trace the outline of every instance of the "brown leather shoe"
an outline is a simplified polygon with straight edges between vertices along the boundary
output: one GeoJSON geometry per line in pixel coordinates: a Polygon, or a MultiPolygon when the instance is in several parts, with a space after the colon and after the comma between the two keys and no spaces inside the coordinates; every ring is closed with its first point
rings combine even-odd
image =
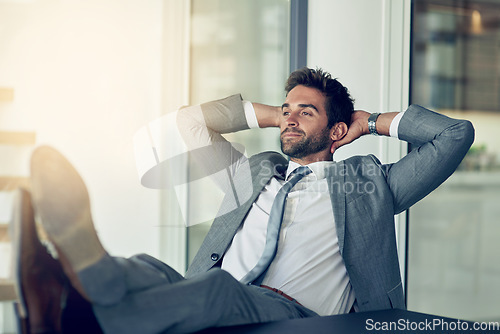
{"type": "Polygon", "coordinates": [[[57,251],[59,259],[65,273],[79,293],[86,298],[86,294],[77,277],[77,273],[100,260],[106,253],[99,240],[92,221],[89,196],[85,184],[76,170],[62,154],[47,145],[36,148],[31,158],[31,181],[33,201],[35,211],[50,240],[54,245],[57,251]]]}
{"type": "Polygon", "coordinates": [[[20,317],[20,325],[23,333],[61,333],[61,324],[62,306],[65,301],[65,285],[67,281],[60,265],[47,251],[38,238],[32,208],[30,195],[25,189],[18,189],[16,195],[14,205],[13,218],[11,227],[13,247],[15,258],[14,264],[16,287],[19,299],[17,312],[20,317]]]}

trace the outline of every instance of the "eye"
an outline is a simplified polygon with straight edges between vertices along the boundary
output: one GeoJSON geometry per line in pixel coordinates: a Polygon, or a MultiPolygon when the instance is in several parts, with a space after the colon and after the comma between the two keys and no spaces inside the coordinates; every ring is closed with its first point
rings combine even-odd
{"type": "Polygon", "coordinates": [[[312,114],[308,113],[310,112],[304,111],[301,113],[306,116],[310,116],[312,114]]]}
{"type": "Polygon", "coordinates": [[[283,116],[287,116],[291,113],[290,112],[286,111],[283,111],[283,116]]]}

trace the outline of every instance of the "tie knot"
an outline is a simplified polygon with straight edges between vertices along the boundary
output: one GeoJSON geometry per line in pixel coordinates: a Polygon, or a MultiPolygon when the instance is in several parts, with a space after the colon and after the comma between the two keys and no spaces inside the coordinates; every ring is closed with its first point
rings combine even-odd
{"type": "Polygon", "coordinates": [[[291,176],[299,175],[304,176],[312,172],[312,171],[309,167],[305,166],[301,166],[295,169],[295,170],[291,172],[291,176]]]}
{"type": "Polygon", "coordinates": [[[301,180],[303,177],[312,172],[312,171],[309,167],[301,166],[294,170],[290,175],[289,181],[287,183],[286,191],[290,191],[291,187],[301,180]]]}

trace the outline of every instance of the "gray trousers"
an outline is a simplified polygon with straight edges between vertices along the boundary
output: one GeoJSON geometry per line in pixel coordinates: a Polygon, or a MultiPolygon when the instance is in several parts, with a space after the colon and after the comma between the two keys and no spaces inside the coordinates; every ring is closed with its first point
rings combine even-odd
{"type": "Polygon", "coordinates": [[[183,333],[193,332],[207,328],[317,316],[316,313],[267,289],[251,285],[245,285],[237,281],[228,273],[220,269],[213,269],[194,278],[186,279],[166,264],[147,255],[141,254],[128,259],[106,256],[98,262],[77,274],[92,303],[94,312],[102,328],[105,333],[135,334],[162,333],[168,331],[183,333]]]}

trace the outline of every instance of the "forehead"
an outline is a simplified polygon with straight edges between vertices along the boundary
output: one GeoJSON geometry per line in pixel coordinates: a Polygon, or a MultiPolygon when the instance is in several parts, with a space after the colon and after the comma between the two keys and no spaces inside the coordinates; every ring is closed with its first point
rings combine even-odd
{"type": "Polygon", "coordinates": [[[317,89],[300,85],[293,88],[288,94],[286,98],[285,103],[290,104],[290,106],[301,104],[311,104],[315,105],[319,109],[324,109],[325,101],[326,100],[324,94],[317,89]]]}

